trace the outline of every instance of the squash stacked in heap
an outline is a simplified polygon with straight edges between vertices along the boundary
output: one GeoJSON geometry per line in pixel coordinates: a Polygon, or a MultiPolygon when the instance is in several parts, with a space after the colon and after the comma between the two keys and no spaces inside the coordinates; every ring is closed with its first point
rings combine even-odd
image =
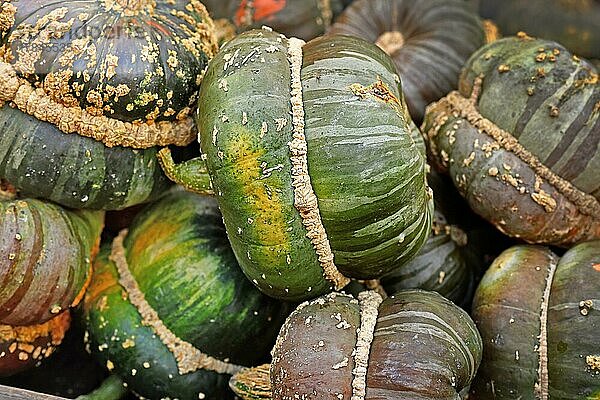
{"type": "Polygon", "coordinates": [[[592,241],[575,246],[560,258],[547,248],[539,246],[515,246],[502,253],[490,267],[477,290],[473,305],[473,316],[485,344],[482,364],[473,386],[474,398],[481,399],[594,399],[600,398],[600,351],[598,344],[600,325],[600,301],[598,297],[600,282],[600,241],[592,241]]]}
{"type": "Polygon", "coordinates": [[[309,40],[323,34],[331,24],[334,16],[340,13],[344,7],[343,0],[205,0],[203,2],[215,20],[215,24],[222,30],[229,30],[232,38],[236,31],[241,32],[257,28],[265,25],[287,36],[299,37],[304,40],[309,40]]]}
{"type": "Polygon", "coordinates": [[[0,102],[5,105],[0,109],[0,175],[28,196],[41,197],[75,208],[117,209],[153,199],[167,187],[168,182],[162,174],[156,160],[156,147],[172,144],[182,146],[192,142],[196,134],[191,114],[195,107],[197,91],[208,61],[216,50],[212,21],[203,5],[198,0],[108,0],[41,3],[33,0],[8,1],[0,5],[0,102]]]}
{"type": "Polygon", "coordinates": [[[146,398],[213,399],[228,399],[227,382],[230,374],[262,360],[267,354],[285,317],[286,306],[262,294],[244,277],[231,250],[215,201],[188,192],[172,192],[142,211],[135,219],[128,233],[124,231],[108,246],[103,247],[95,264],[94,278],[84,300],[92,350],[107,367],[122,378],[134,392],[146,398]]]}
{"type": "Polygon", "coordinates": [[[461,399],[460,393],[469,386],[481,362],[482,342],[479,333],[467,313],[437,293],[418,290],[405,290],[383,300],[376,292],[361,292],[356,300],[348,295],[333,293],[300,305],[284,323],[272,353],[273,359],[270,367],[264,366],[238,373],[231,379],[230,386],[243,399],[285,400],[291,399],[414,400],[437,399],[461,399]]]}
{"type": "Polygon", "coordinates": [[[433,163],[439,169],[449,173],[456,186],[474,210],[507,234],[532,242],[565,246],[600,237],[600,92],[597,71],[589,62],[572,55],[558,43],[532,38],[522,32],[518,37],[506,38],[485,46],[473,55],[465,67],[460,80],[459,90],[429,107],[423,131],[427,134],[433,163]]]}
{"type": "Polygon", "coordinates": [[[513,35],[521,31],[525,31],[532,35],[560,42],[568,49],[581,56],[588,58],[600,58],[600,0],[530,0],[526,1],[516,0],[480,0],[480,12],[483,17],[492,19],[496,22],[504,35],[513,35]]]}
{"type": "Polygon", "coordinates": [[[70,211],[56,205],[33,199],[10,198],[6,193],[0,190],[0,376],[11,375],[34,365],[50,355],[61,342],[70,322],[69,308],[77,305],[82,298],[91,278],[91,261],[98,248],[105,213],[97,211],[70,211]]]}
{"type": "Polygon", "coordinates": [[[482,24],[477,14],[472,10],[473,6],[469,2],[453,0],[356,0],[339,17],[329,31],[330,34],[340,34],[357,36],[378,45],[392,57],[402,80],[404,94],[412,117],[417,122],[422,121],[426,106],[433,101],[437,100],[457,87],[460,69],[473,52],[484,44],[485,36],[482,24]]]}
{"type": "Polygon", "coordinates": [[[411,137],[411,122],[402,95],[399,78],[389,57],[376,46],[357,38],[341,36],[321,37],[307,43],[265,29],[243,33],[228,43],[211,63],[201,89],[198,122],[202,157],[176,167],[165,152],[161,153],[165,167],[172,178],[198,191],[216,195],[235,254],[246,275],[265,293],[283,299],[307,299],[345,285],[350,277],[365,279],[377,278],[410,260],[429,236],[433,204],[431,191],[426,184],[424,156],[411,137]]]}

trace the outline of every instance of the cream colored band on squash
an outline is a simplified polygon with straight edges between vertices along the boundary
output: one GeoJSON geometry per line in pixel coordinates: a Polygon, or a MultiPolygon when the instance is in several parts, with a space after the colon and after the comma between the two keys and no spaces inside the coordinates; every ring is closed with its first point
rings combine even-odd
{"type": "Polygon", "coordinates": [[[539,355],[538,372],[537,370],[538,378],[534,388],[536,399],[541,400],[548,400],[549,396],[548,358],[547,324],[548,318],[549,298],[552,284],[557,265],[557,263],[553,259],[548,270],[548,274],[546,280],[546,285],[543,294],[540,315],[540,324],[539,345],[538,349],[539,355]]]}
{"type": "MultiPolygon", "coordinates": [[[[471,98],[467,99],[457,91],[453,91],[447,96],[439,101],[428,106],[426,110],[432,110],[438,107],[446,107],[451,115],[465,119],[473,126],[496,141],[503,149],[512,153],[534,170],[535,174],[545,180],[577,207],[580,212],[600,220],[600,202],[594,197],[580,190],[568,181],[557,175],[547,167],[533,154],[521,145],[513,135],[482,116],[476,106],[482,83],[482,77],[477,77],[474,83],[471,98]]],[[[439,119],[427,134],[431,138],[437,135],[437,130],[447,121],[448,114],[439,119]]],[[[436,148],[432,148],[432,152],[436,152],[436,148]]]]}
{"type": "Polygon", "coordinates": [[[303,102],[301,77],[302,57],[302,48],[304,41],[291,37],[288,41],[288,57],[291,68],[291,92],[292,121],[293,125],[292,140],[288,145],[291,153],[290,157],[292,166],[292,184],[294,191],[294,204],[301,216],[303,224],[307,231],[306,236],[310,239],[324,273],[324,278],[333,283],[336,290],[343,288],[350,280],[340,273],[334,263],[334,256],[324,227],[321,218],[317,198],[313,189],[308,171],[307,150],[307,145],[304,131],[305,127],[305,116],[303,102]]]}
{"type": "Polygon", "coordinates": [[[92,138],[103,143],[108,147],[119,146],[141,149],[172,144],[179,146],[184,146],[192,142],[196,137],[193,119],[187,116],[179,121],[162,121],[151,123],[137,123],[125,122],[103,116],[94,116],[79,107],[68,107],[55,101],[41,88],[36,88],[28,81],[19,77],[14,69],[10,64],[0,61],[0,102],[12,102],[19,110],[40,120],[52,124],[64,133],[69,134],[75,133],[85,137],[92,138]]]}
{"type": "Polygon", "coordinates": [[[374,335],[375,327],[377,320],[379,307],[383,300],[379,294],[373,291],[366,291],[360,293],[358,297],[360,308],[360,326],[357,336],[357,342],[354,351],[354,368],[352,372],[354,376],[352,383],[352,393],[351,400],[364,400],[366,395],[366,380],[370,350],[374,335]]]}
{"type": "Polygon", "coordinates": [[[120,232],[113,242],[110,258],[116,265],[119,276],[119,283],[125,290],[131,303],[136,307],[142,318],[142,324],[150,327],[174,356],[178,367],[179,375],[190,373],[201,369],[213,371],[222,374],[234,374],[241,371],[244,367],[222,361],[205,354],[191,344],[177,337],[163,322],[157,313],[146,300],[129,268],[126,258],[123,243],[128,231],[125,229],[120,232]]]}

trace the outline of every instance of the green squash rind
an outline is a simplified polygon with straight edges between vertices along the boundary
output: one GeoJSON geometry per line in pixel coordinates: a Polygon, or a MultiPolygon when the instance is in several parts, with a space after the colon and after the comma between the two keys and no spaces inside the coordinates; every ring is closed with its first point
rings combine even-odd
{"type": "MultiPolygon", "coordinates": [[[[425,166],[423,157],[411,137],[411,125],[392,64],[376,47],[363,49],[365,42],[347,37],[335,39],[318,39],[305,45],[303,66],[301,74],[304,96],[308,167],[323,223],[328,235],[338,269],[344,274],[360,278],[377,276],[387,272],[391,261],[404,261],[416,253],[428,235],[432,209],[432,200],[425,182],[425,166]],[[381,127],[370,141],[363,137],[365,150],[352,146],[359,153],[354,161],[359,165],[351,167],[344,152],[351,143],[343,143],[346,132],[341,124],[352,124],[366,136],[369,132],[370,115],[355,121],[356,110],[368,107],[383,121],[394,121],[381,127]],[[347,196],[348,185],[344,188],[337,183],[352,178],[365,192],[363,205],[347,196]],[[346,111],[335,106],[324,114],[327,91],[347,103],[346,111]],[[371,86],[380,82],[386,89],[378,95],[396,100],[385,102],[369,92],[371,86]],[[320,151],[324,131],[332,127],[341,132],[333,132],[326,151],[320,151]],[[373,166],[372,176],[363,177],[359,166],[373,166]],[[331,173],[337,168],[350,168],[347,176],[331,173]],[[344,68],[354,62],[362,72],[344,68]],[[394,156],[384,160],[378,155],[384,151],[394,156]],[[396,185],[408,176],[405,184],[413,190],[396,185]],[[333,119],[332,112],[339,113],[339,125],[333,119]],[[332,191],[334,187],[345,195],[337,197],[332,191]],[[377,189],[378,180],[385,181],[383,187],[377,189]],[[405,215],[397,211],[403,207],[408,210],[405,215]],[[323,109],[317,107],[321,95],[323,109]],[[318,54],[329,57],[320,61],[318,54]],[[397,242],[404,243],[399,251],[397,242]],[[381,212],[386,207],[392,211],[381,212]]],[[[247,276],[263,291],[273,297],[297,300],[313,297],[331,290],[332,285],[323,278],[323,273],[294,204],[288,143],[292,140],[292,120],[290,116],[290,70],[286,38],[268,30],[246,32],[226,45],[209,66],[200,95],[200,106],[204,111],[198,118],[201,147],[234,251],[247,276]]]]}
{"type": "Polygon", "coordinates": [[[492,265],[484,277],[476,293],[473,308],[473,316],[487,346],[484,350],[484,359],[473,387],[476,397],[486,398],[494,393],[496,399],[535,399],[534,388],[539,379],[538,373],[540,337],[540,318],[542,297],[551,265],[556,265],[548,298],[547,341],[549,398],[574,399],[594,399],[600,391],[600,376],[593,367],[593,361],[586,358],[597,354],[597,333],[600,320],[597,295],[600,282],[600,273],[597,266],[600,262],[600,241],[592,241],[575,246],[564,254],[560,259],[548,249],[540,246],[515,246],[504,252],[492,265]],[[585,307],[585,300],[591,300],[591,307],[585,307]]]}
{"type": "Polygon", "coordinates": [[[431,162],[440,170],[448,172],[458,189],[475,211],[509,235],[534,243],[554,244],[567,247],[576,243],[600,237],[600,185],[595,172],[600,166],[600,128],[600,114],[593,110],[600,97],[596,72],[590,64],[571,55],[557,43],[535,39],[522,35],[517,38],[506,38],[485,46],[473,55],[463,71],[460,84],[460,94],[454,93],[430,106],[423,129],[428,135],[431,162]],[[459,99],[464,102],[470,101],[481,115],[512,136],[501,144],[482,128],[472,125],[475,116],[469,111],[449,108],[448,99],[459,99]],[[525,154],[518,155],[511,141],[517,139],[525,154]],[[470,99],[473,89],[480,90],[476,83],[480,76],[482,80],[479,96],[470,99]]]}
{"type": "Polygon", "coordinates": [[[6,105],[0,109],[0,175],[18,188],[25,195],[46,198],[68,207],[99,209],[118,209],[153,200],[166,191],[170,183],[161,170],[156,158],[157,148],[134,150],[120,147],[108,148],[100,142],[74,134],[66,135],[47,122],[42,122],[6,105]]]}
{"type": "MultiPolygon", "coordinates": [[[[285,306],[261,294],[244,277],[229,247],[219,213],[213,200],[185,192],[172,192],[142,211],[135,219],[124,242],[129,268],[147,302],[158,314],[164,324],[179,338],[190,343],[202,352],[220,360],[227,360],[233,364],[251,365],[261,360],[271,346],[285,312],[285,306]]],[[[172,397],[197,399],[200,391],[210,398],[227,398],[227,375],[201,370],[180,375],[173,355],[152,328],[144,325],[139,312],[126,298],[114,262],[107,260],[111,249],[106,245],[96,265],[95,277],[86,297],[86,311],[93,350],[105,363],[109,363],[134,391],[146,397],[172,397]],[[110,339],[118,335],[118,342],[110,339]]]]}

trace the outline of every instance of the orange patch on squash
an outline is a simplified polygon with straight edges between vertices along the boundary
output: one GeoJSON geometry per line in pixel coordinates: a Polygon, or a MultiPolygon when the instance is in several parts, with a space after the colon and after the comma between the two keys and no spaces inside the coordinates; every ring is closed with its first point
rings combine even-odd
{"type": "MultiPolygon", "coordinates": [[[[287,0],[254,0],[252,5],[253,11],[253,21],[267,21],[275,16],[275,14],[285,8],[287,0]]],[[[239,26],[244,24],[247,12],[248,0],[242,0],[235,14],[235,24],[239,26]]]]}

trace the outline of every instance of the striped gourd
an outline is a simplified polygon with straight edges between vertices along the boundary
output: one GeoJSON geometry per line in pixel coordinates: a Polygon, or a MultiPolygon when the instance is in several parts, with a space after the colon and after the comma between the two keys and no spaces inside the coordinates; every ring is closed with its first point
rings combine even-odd
{"type": "Polygon", "coordinates": [[[481,338],[468,314],[436,293],[417,290],[406,290],[384,300],[375,292],[361,292],[357,300],[350,296],[333,293],[299,306],[285,322],[272,353],[274,357],[269,369],[265,367],[239,373],[232,378],[230,385],[242,399],[271,399],[275,400],[311,398],[319,399],[390,400],[461,399],[459,393],[469,386],[479,366],[482,350],[481,338]]]}
{"type": "Polygon", "coordinates": [[[265,25],[285,35],[309,40],[323,34],[332,22],[333,18],[341,12],[344,7],[343,0],[205,0],[203,1],[215,22],[216,26],[223,30],[230,30],[232,34],[258,28],[265,25]]]}
{"type": "Polygon", "coordinates": [[[507,234],[532,242],[566,246],[600,236],[600,107],[600,90],[597,71],[588,62],[572,55],[562,45],[521,34],[517,37],[503,39],[483,47],[474,54],[465,67],[460,80],[460,90],[430,106],[423,129],[428,138],[432,161],[438,168],[449,173],[455,184],[475,211],[507,234]]]}
{"type": "Polygon", "coordinates": [[[428,174],[428,182],[434,193],[435,210],[431,235],[416,257],[404,266],[381,278],[381,283],[386,292],[394,293],[402,289],[418,288],[437,292],[465,309],[469,309],[477,283],[493,259],[511,245],[510,241],[496,229],[473,213],[465,201],[456,190],[451,180],[445,176],[430,170],[428,174]]]}
{"type": "Polygon", "coordinates": [[[472,389],[476,399],[565,399],[596,399],[600,397],[600,350],[598,346],[598,333],[600,329],[600,300],[598,296],[600,284],[600,240],[576,245],[560,258],[547,248],[538,246],[515,246],[505,251],[491,266],[478,287],[473,305],[473,316],[485,344],[482,363],[472,389]]]}
{"type": "Polygon", "coordinates": [[[357,0],[341,14],[329,31],[332,34],[342,34],[356,36],[377,44],[391,56],[401,78],[403,90],[410,113],[415,121],[422,121],[426,106],[456,88],[461,67],[474,51],[484,44],[485,37],[482,25],[471,4],[465,1],[449,0],[357,0]]]}
{"type": "Polygon", "coordinates": [[[191,193],[175,192],[167,195],[141,212],[135,219],[128,233],[122,232],[113,242],[112,246],[104,246],[95,264],[94,278],[85,298],[85,309],[92,351],[107,367],[122,378],[133,391],[146,398],[219,399],[229,398],[227,391],[228,374],[241,369],[240,365],[250,365],[264,358],[273,343],[284,316],[285,306],[265,296],[247,281],[239,268],[232,252],[215,201],[191,193]]]}
{"type": "Polygon", "coordinates": [[[403,264],[415,255],[428,236],[431,225],[432,195],[425,181],[425,164],[423,155],[411,137],[411,124],[402,95],[399,79],[389,58],[379,48],[360,39],[342,36],[317,38],[302,47],[303,42],[263,29],[242,34],[227,44],[211,63],[201,89],[199,105],[204,111],[198,118],[202,158],[177,166],[171,163],[166,152],[161,153],[165,168],[173,179],[200,190],[215,192],[233,248],[244,273],[269,296],[292,300],[307,299],[343,286],[348,282],[347,276],[362,279],[376,278],[403,264]]]}
{"type": "Polygon", "coordinates": [[[168,183],[156,161],[156,147],[171,144],[182,146],[192,142],[196,134],[191,115],[195,107],[198,88],[208,62],[216,50],[212,21],[203,5],[197,0],[149,0],[81,1],[41,3],[35,0],[4,1],[0,7],[0,106],[0,177],[7,179],[27,196],[42,197],[73,208],[118,209],[152,199],[165,190],[168,183]]]}
{"type": "Polygon", "coordinates": [[[0,191],[0,280],[0,376],[13,374],[29,367],[51,354],[55,346],[59,345],[70,322],[69,309],[80,302],[91,277],[91,260],[97,251],[103,224],[104,213],[99,211],[82,211],[68,210],[56,205],[33,199],[10,198],[5,191],[0,191]]]}
{"type": "Polygon", "coordinates": [[[504,35],[513,35],[523,30],[529,34],[560,42],[571,51],[581,56],[586,57],[600,58],[600,1],[596,0],[530,0],[526,1],[516,0],[480,0],[480,14],[495,21],[504,35]]]}

